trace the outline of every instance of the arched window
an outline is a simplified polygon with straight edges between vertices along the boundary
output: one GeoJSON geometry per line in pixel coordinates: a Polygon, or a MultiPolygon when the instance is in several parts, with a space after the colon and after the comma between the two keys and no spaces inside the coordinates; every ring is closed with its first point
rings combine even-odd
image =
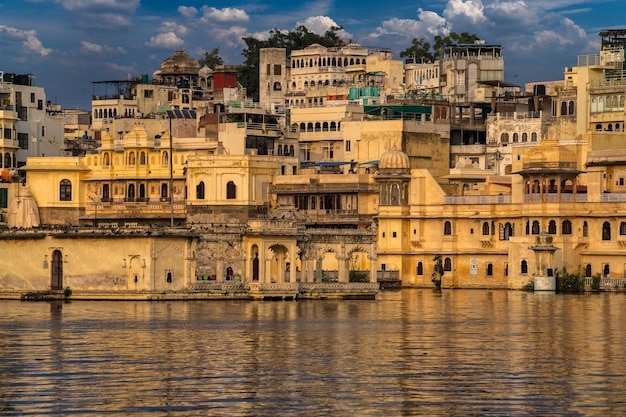
{"type": "Polygon", "coordinates": [[[110,157],[109,153],[104,153],[103,158],[103,165],[105,166],[109,166],[110,164],[110,157]]]}
{"type": "Polygon", "coordinates": [[[129,184],[128,186],[127,193],[127,197],[128,201],[134,201],[135,195],[135,185],[133,184],[129,184]]]}
{"type": "Polygon", "coordinates": [[[506,222],[504,225],[500,224],[500,240],[509,240],[512,235],[513,237],[513,226],[510,222],[506,222]]]}
{"type": "Polygon", "coordinates": [[[564,220],[562,223],[562,229],[561,234],[566,235],[571,235],[572,233],[572,225],[571,221],[567,220],[564,220]]]}
{"type": "Polygon", "coordinates": [[[611,226],[609,222],[604,222],[602,228],[602,240],[611,240],[611,226]]]}
{"type": "Polygon", "coordinates": [[[592,275],[592,268],[591,264],[587,264],[585,268],[585,277],[591,277],[592,275]]]}
{"type": "Polygon", "coordinates": [[[445,258],[443,267],[444,271],[451,271],[452,269],[451,259],[449,258],[445,258]]]}
{"type": "Polygon", "coordinates": [[[109,184],[103,184],[102,189],[102,201],[104,202],[108,202],[110,198],[110,191],[109,184]]]}
{"type": "Polygon", "coordinates": [[[531,142],[537,142],[538,137],[536,132],[532,132],[531,135],[531,142]]]}
{"type": "Polygon", "coordinates": [[[134,152],[130,152],[128,156],[128,165],[133,166],[135,165],[135,154],[134,152]]]}
{"type": "Polygon", "coordinates": [[[550,220],[549,222],[548,229],[548,233],[551,234],[556,234],[557,230],[556,223],[554,220],[550,220]]]}
{"type": "Polygon", "coordinates": [[[140,165],[145,165],[146,163],[146,153],[142,151],[140,155],[140,165]]]}
{"type": "Polygon", "coordinates": [[[540,226],[538,221],[536,219],[532,224],[532,234],[535,235],[540,233],[540,226]]]}
{"type": "Polygon", "coordinates": [[[513,142],[516,143],[519,141],[519,134],[517,133],[513,133],[513,142]]]}
{"type": "Polygon", "coordinates": [[[489,224],[488,222],[484,222],[482,226],[482,235],[489,235],[490,233],[490,229],[489,224]]]}
{"type": "Polygon", "coordinates": [[[626,235],[626,222],[621,222],[620,225],[620,232],[619,232],[621,236],[622,236],[626,235]]]}
{"type": "Polygon", "coordinates": [[[492,263],[488,263],[487,266],[487,276],[492,276],[493,274],[493,265],[492,263]]]}
{"type": "Polygon", "coordinates": [[[295,146],[291,145],[289,147],[289,156],[295,156],[295,152],[294,147],[295,146]]]}
{"type": "Polygon", "coordinates": [[[234,182],[233,181],[229,181],[226,186],[226,195],[227,199],[236,199],[236,186],[234,182]]]}
{"type": "Polygon", "coordinates": [[[584,221],[583,225],[583,229],[582,231],[583,233],[583,237],[588,237],[588,225],[587,221],[584,221]]]}
{"type": "Polygon", "coordinates": [[[162,157],[162,163],[163,165],[167,165],[169,162],[169,156],[168,152],[163,152],[162,157]]]}
{"type": "Polygon", "coordinates": [[[522,260],[521,263],[521,273],[523,274],[527,274],[528,272],[528,265],[527,260],[522,260]]]}
{"type": "Polygon", "coordinates": [[[68,179],[64,179],[60,181],[60,201],[71,201],[72,199],[72,187],[71,183],[68,179]]]}
{"type": "Polygon", "coordinates": [[[203,181],[200,181],[196,187],[196,199],[204,199],[205,197],[205,185],[203,181]]]}
{"type": "Polygon", "coordinates": [[[575,102],[573,101],[569,101],[568,112],[569,115],[574,115],[575,113],[575,102]]]}
{"type": "Polygon", "coordinates": [[[444,224],[444,235],[451,235],[452,233],[452,228],[451,223],[450,221],[446,221],[444,224]]]}
{"type": "Polygon", "coordinates": [[[423,264],[422,262],[418,262],[417,267],[417,274],[418,276],[422,276],[423,274],[423,264]]]}
{"type": "Polygon", "coordinates": [[[522,142],[524,143],[528,141],[528,135],[525,131],[523,134],[522,132],[522,142]]]}
{"type": "Polygon", "coordinates": [[[561,116],[567,115],[567,103],[568,102],[565,101],[561,102],[561,116]]]}
{"type": "Polygon", "coordinates": [[[162,183],[164,184],[161,184],[161,198],[166,199],[164,198],[168,198],[168,186],[166,183],[162,183]]]}
{"type": "Polygon", "coordinates": [[[508,143],[509,141],[509,134],[507,133],[502,133],[501,136],[501,143],[508,143]]]}

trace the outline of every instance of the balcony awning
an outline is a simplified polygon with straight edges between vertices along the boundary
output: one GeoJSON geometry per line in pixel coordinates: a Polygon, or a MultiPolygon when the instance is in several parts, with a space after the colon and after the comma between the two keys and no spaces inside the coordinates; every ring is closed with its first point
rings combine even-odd
{"type": "Polygon", "coordinates": [[[312,163],[302,163],[301,166],[302,168],[313,167],[332,167],[344,165],[349,165],[352,163],[350,162],[316,162],[312,163]]]}
{"type": "Polygon", "coordinates": [[[384,109],[385,109],[400,113],[428,114],[432,114],[432,106],[420,105],[364,105],[364,113],[372,113],[379,112],[384,109]]]}
{"type": "Polygon", "coordinates": [[[377,165],[379,164],[379,160],[372,160],[370,161],[364,162],[360,162],[359,165],[377,165]]]}

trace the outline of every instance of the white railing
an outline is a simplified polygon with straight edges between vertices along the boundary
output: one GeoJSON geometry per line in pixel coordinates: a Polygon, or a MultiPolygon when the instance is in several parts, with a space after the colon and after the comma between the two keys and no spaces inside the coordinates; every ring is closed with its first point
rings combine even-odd
{"type": "MultiPolygon", "coordinates": [[[[618,288],[622,289],[626,283],[626,278],[610,278],[602,277],[600,281],[600,288],[618,288]]],[[[593,282],[593,277],[585,277],[585,286],[591,286],[593,282]]]]}
{"type": "Polygon", "coordinates": [[[448,205],[473,205],[486,204],[484,205],[493,204],[511,204],[511,195],[481,195],[479,196],[445,196],[444,203],[448,205]]]}
{"type": "Polygon", "coordinates": [[[626,202],[626,193],[604,193],[602,194],[601,195],[601,202],[626,202]]]}

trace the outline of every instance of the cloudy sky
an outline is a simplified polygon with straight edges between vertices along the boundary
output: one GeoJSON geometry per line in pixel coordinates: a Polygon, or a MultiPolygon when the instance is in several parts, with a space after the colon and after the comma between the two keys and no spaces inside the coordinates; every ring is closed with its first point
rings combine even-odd
{"type": "Polygon", "coordinates": [[[262,0],[207,1],[151,0],[0,0],[0,71],[12,73],[35,73],[36,85],[45,87],[48,99],[69,108],[89,109],[94,81],[126,79],[128,75],[136,77],[143,73],[152,74],[175,49],[183,49],[196,58],[218,46],[226,64],[242,64],[243,36],[267,38],[269,29],[277,28],[286,32],[301,24],[322,35],[331,25],[344,27],[344,38],[372,48],[391,48],[398,58],[400,52],[410,46],[412,38],[423,38],[429,42],[436,35],[447,35],[450,31],[474,33],[489,43],[501,44],[504,48],[506,80],[521,85],[525,82],[562,79],[564,67],[576,65],[577,55],[597,52],[599,47],[599,31],[607,29],[626,28],[623,0],[432,0],[388,2],[367,0],[270,1],[262,0]]]}

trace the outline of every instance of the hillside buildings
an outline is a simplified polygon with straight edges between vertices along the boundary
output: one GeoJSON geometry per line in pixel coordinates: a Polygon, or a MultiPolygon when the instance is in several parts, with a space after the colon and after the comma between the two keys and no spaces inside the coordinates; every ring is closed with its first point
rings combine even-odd
{"type": "Polygon", "coordinates": [[[15,232],[22,224],[12,221],[0,246],[20,245],[33,248],[45,266],[20,276],[17,263],[4,276],[5,287],[23,288],[68,285],[95,290],[180,291],[203,287],[208,282],[242,282],[260,292],[270,289],[295,296],[325,285],[352,291],[377,285],[430,286],[439,259],[443,270],[441,281],[443,288],[523,288],[537,276],[553,276],[560,268],[615,280],[626,277],[626,216],[621,217],[626,199],[626,161],[624,149],[625,31],[601,32],[602,48],[598,56],[579,57],[577,66],[565,69],[563,82],[536,83],[526,92],[504,80],[504,61],[500,44],[447,45],[435,62],[398,62],[386,51],[370,51],[356,44],[326,48],[316,44],[287,56],[280,47],[260,51],[260,103],[253,103],[236,84],[232,68],[201,69],[184,51],[176,51],[151,77],[103,84],[114,85],[114,94],[94,95],[90,135],[97,144],[82,155],[30,158],[23,168],[28,176],[22,198],[34,199],[40,225],[36,234],[15,232]],[[71,259],[94,259],[97,253],[113,264],[99,280],[88,280],[95,271],[71,259]],[[73,233],[99,245],[78,249],[65,238],[73,233]],[[538,249],[550,242],[549,258],[538,249]],[[51,275],[50,264],[56,258],[57,272],[51,275]]]}

